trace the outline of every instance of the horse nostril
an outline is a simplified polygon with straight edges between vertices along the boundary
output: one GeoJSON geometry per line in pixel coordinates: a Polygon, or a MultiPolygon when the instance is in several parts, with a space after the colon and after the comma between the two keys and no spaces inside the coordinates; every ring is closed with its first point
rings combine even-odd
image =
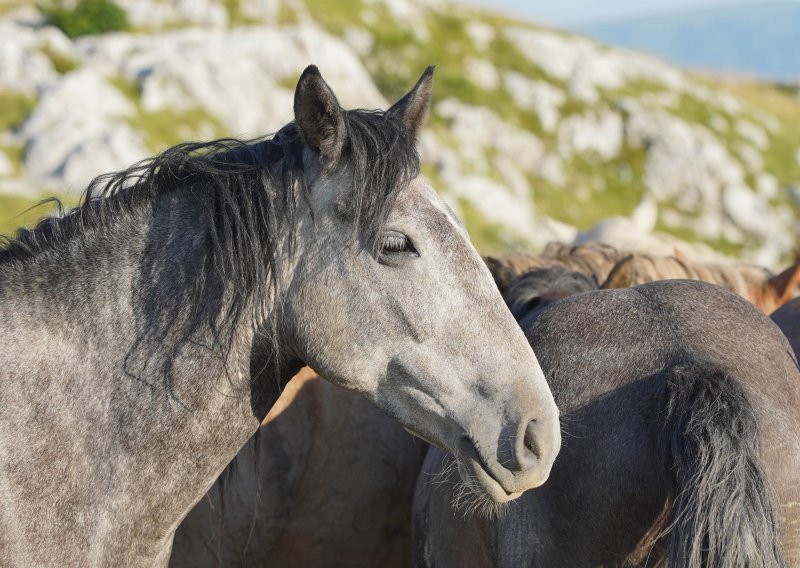
{"type": "Polygon", "coordinates": [[[541,449],[538,443],[538,430],[536,420],[531,420],[526,426],[523,435],[523,441],[521,451],[519,452],[518,459],[520,466],[524,469],[534,466],[541,459],[541,449]]]}

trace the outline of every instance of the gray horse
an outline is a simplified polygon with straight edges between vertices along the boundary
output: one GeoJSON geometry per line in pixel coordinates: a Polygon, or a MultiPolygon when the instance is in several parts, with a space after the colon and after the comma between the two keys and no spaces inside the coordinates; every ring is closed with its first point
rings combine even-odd
{"type": "Polygon", "coordinates": [[[586,292],[561,300],[521,324],[538,356],[563,415],[564,444],[546,486],[529,491],[508,506],[505,515],[497,520],[454,514],[453,506],[471,505],[458,480],[449,477],[448,458],[434,447],[429,452],[415,493],[414,530],[418,565],[430,567],[616,566],[771,567],[800,564],[800,374],[788,343],[774,324],[748,302],[714,285],[673,279],[622,290],[586,292]]]}
{"type": "Polygon", "coordinates": [[[175,528],[258,428],[285,382],[306,362],[335,384],[362,394],[414,432],[457,455],[463,479],[494,501],[506,501],[545,481],[560,445],[559,414],[539,365],[463,228],[420,175],[415,137],[429,106],[433,69],[427,70],[413,90],[387,111],[344,111],[315,66],[302,73],[294,97],[295,120],[271,138],[250,144],[234,141],[181,145],[131,169],[93,181],[80,208],[20,233],[0,251],[0,316],[6,336],[0,348],[0,557],[5,566],[147,566],[167,564],[175,528]]]}

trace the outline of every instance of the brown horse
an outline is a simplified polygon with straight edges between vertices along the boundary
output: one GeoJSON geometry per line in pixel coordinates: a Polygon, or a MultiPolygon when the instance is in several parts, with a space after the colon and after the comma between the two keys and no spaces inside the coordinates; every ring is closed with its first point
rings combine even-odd
{"type": "Polygon", "coordinates": [[[417,564],[429,567],[620,566],[753,567],[800,566],[800,412],[800,372],[786,340],[775,325],[749,303],[719,287],[700,282],[672,280],[648,284],[630,289],[587,292],[557,301],[541,313],[523,316],[520,323],[536,350],[562,414],[565,441],[547,484],[526,493],[497,519],[461,515],[454,509],[482,509],[481,499],[464,490],[441,451],[431,447],[418,480],[414,504],[414,532],[417,564]]]}
{"type": "Polygon", "coordinates": [[[693,262],[678,254],[674,256],[663,256],[634,253],[625,256],[613,268],[601,287],[606,289],[625,288],[659,280],[672,279],[684,279],[699,280],[719,285],[749,300],[765,313],[770,313],[793,298],[797,295],[797,287],[800,282],[800,263],[795,263],[776,276],[765,268],[746,264],[717,264],[693,262]]]}
{"type": "Polygon", "coordinates": [[[177,529],[170,565],[174,567],[233,566],[285,566],[322,567],[375,566],[401,568],[412,566],[410,523],[412,492],[428,445],[405,432],[402,427],[363,398],[332,385],[307,368],[294,377],[259,429],[259,434],[245,446],[229,468],[177,529]]]}
{"type": "Polygon", "coordinates": [[[609,245],[596,242],[589,242],[578,245],[573,245],[556,242],[549,242],[540,256],[522,254],[503,257],[487,256],[484,260],[491,272],[501,292],[505,291],[514,279],[533,270],[558,266],[574,272],[578,272],[595,279],[598,284],[604,282],[614,265],[626,255],[622,252],[609,245]]]}

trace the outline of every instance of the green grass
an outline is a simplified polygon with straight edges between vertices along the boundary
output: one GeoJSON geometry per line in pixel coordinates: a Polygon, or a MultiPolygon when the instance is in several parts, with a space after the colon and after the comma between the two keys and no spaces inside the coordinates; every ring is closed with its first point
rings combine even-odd
{"type": "Polygon", "coordinates": [[[223,135],[223,128],[217,119],[204,109],[194,108],[184,111],[166,109],[150,112],[141,112],[129,120],[130,124],[143,132],[146,144],[151,151],[158,152],[185,141],[190,140],[207,131],[211,132],[210,138],[217,138],[223,135]]]}
{"type": "Polygon", "coordinates": [[[458,203],[461,211],[461,218],[470,236],[472,243],[481,254],[495,254],[507,252],[513,248],[508,239],[504,237],[505,228],[499,224],[487,221],[475,208],[467,199],[459,199],[458,203]]]}
{"type": "Polygon", "coordinates": [[[325,28],[335,35],[341,35],[348,26],[362,27],[363,23],[361,19],[361,15],[365,6],[362,0],[340,0],[334,3],[324,0],[304,0],[304,4],[311,15],[317,21],[325,28]]]}
{"type": "MultiPolygon", "coordinates": [[[[228,21],[229,27],[233,27],[258,23],[257,19],[250,18],[242,13],[240,0],[222,0],[222,4],[228,15],[228,21]]],[[[283,3],[282,1],[281,13],[283,13],[283,3]]]]}
{"type": "Polygon", "coordinates": [[[622,88],[612,90],[600,89],[602,97],[606,100],[614,100],[627,97],[638,99],[649,94],[656,94],[669,91],[664,84],[645,79],[641,79],[627,82],[622,88]]]}
{"type": "Polygon", "coordinates": [[[13,236],[19,227],[31,228],[40,220],[55,213],[56,209],[54,203],[47,203],[39,205],[43,199],[36,199],[14,195],[4,195],[0,194],[0,234],[9,236],[13,236]]]}
{"type": "Polygon", "coordinates": [[[219,138],[226,134],[224,127],[219,120],[206,110],[198,107],[185,110],[164,109],[156,111],[144,111],[141,106],[141,95],[137,84],[120,77],[114,77],[109,81],[134,104],[137,110],[136,115],[127,121],[144,135],[145,143],[152,152],[156,153],[182,142],[202,136],[206,138],[219,138]]]}
{"type": "Polygon", "coordinates": [[[564,165],[567,179],[566,188],[556,187],[543,180],[532,179],[531,184],[534,190],[534,202],[539,211],[552,218],[569,223],[582,230],[586,230],[602,219],[616,215],[629,215],[640,202],[646,191],[644,184],[644,174],[646,153],[644,149],[624,146],[617,158],[607,161],[588,155],[578,155],[564,165]],[[582,188],[583,192],[589,192],[589,201],[581,201],[577,188],[582,188]]]}
{"type": "Polygon", "coordinates": [[[77,68],[79,64],[76,60],[69,56],[54,49],[49,44],[41,47],[40,49],[51,62],[55,70],[60,74],[65,74],[77,68]]]}
{"type": "Polygon", "coordinates": [[[4,90],[0,90],[0,131],[15,129],[20,126],[36,106],[36,99],[32,96],[14,91],[4,90]]]}
{"type": "Polygon", "coordinates": [[[14,169],[13,175],[18,175],[21,173],[22,167],[24,148],[22,145],[0,144],[0,149],[10,160],[14,169]]]}
{"type": "Polygon", "coordinates": [[[123,31],[129,28],[126,12],[112,0],[79,0],[73,5],[63,0],[51,0],[38,5],[48,22],[62,30],[68,37],[73,38],[89,35],[94,35],[117,31],[123,31]]]}

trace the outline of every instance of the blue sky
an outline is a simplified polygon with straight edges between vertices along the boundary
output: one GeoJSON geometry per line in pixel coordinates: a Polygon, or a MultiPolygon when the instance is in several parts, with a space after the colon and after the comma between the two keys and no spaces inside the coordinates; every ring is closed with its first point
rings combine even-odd
{"type": "MultiPolygon", "coordinates": [[[[509,13],[518,13],[536,21],[561,26],[567,26],[599,21],[612,20],[666,12],[685,11],[713,7],[742,4],[774,3],[775,0],[610,0],[603,1],[590,0],[472,0],[470,2],[498,8],[509,13]]],[[[800,0],[788,0],[794,3],[800,3],[800,0]]]]}

